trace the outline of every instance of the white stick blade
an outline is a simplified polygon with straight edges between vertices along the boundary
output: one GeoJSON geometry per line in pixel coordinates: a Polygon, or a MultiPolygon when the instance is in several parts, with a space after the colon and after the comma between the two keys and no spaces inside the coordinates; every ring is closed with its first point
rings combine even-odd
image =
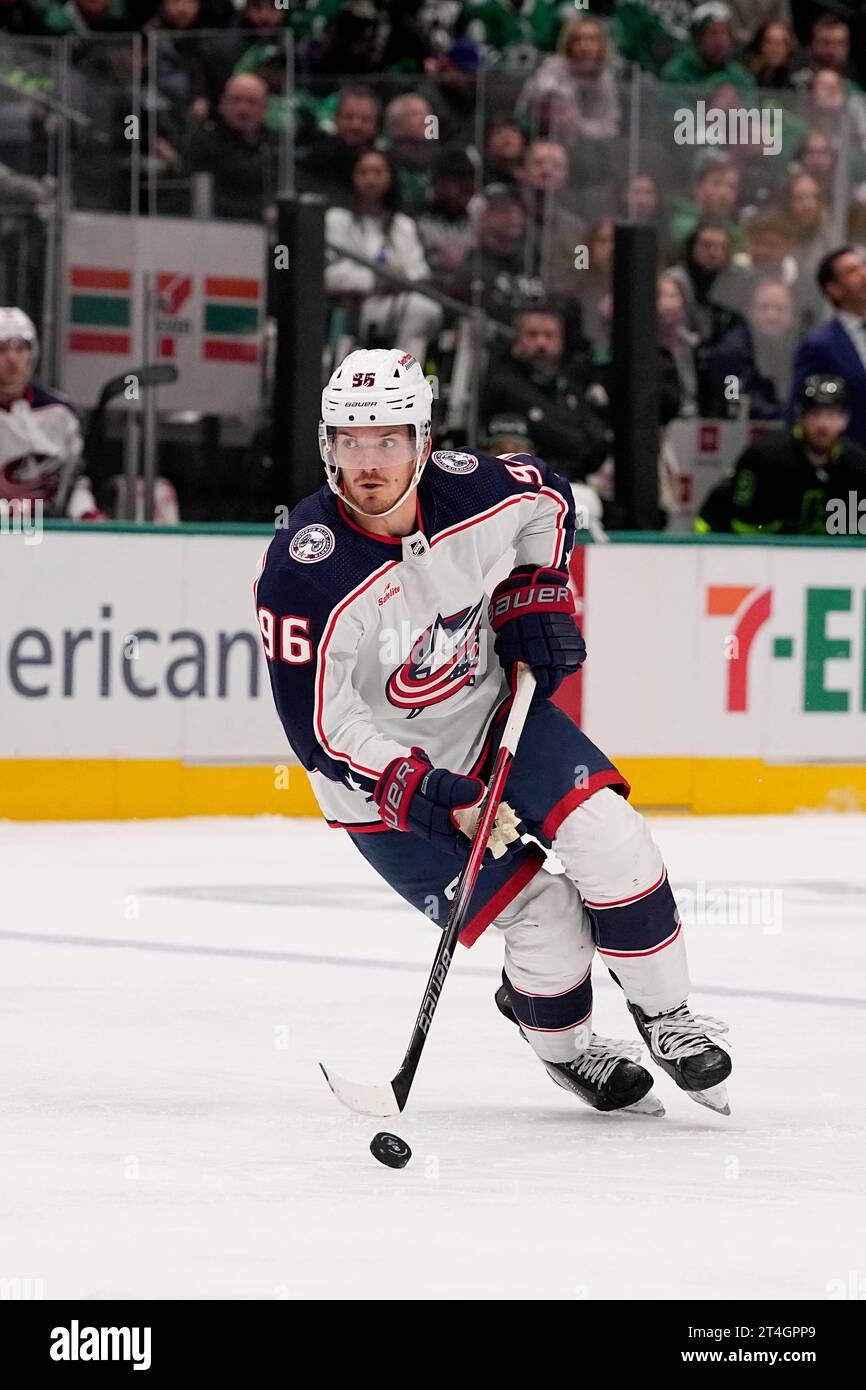
{"type": "Polygon", "coordinates": [[[385,1118],[398,1116],[401,1112],[396,1096],[390,1083],[380,1084],[366,1084],[354,1082],[343,1078],[319,1063],[321,1069],[329,1087],[338,1100],[348,1108],[362,1114],[385,1118]]]}

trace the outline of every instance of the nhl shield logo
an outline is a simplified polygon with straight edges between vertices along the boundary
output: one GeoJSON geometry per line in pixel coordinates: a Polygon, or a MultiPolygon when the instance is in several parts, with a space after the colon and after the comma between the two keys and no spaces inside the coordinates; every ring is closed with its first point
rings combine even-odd
{"type": "Polygon", "coordinates": [[[478,459],[473,455],[465,452],[447,451],[435,451],[432,455],[433,462],[444,471],[454,474],[468,474],[478,469],[478,459]]]}
{"type": "Polygon", "coordinates": [[[302,563],[316,563],[326,558],[335,548],[335,538],[330,528],[324,525],[313,524],[304,527],[295,534],[289,548],[292,557],[302,563]]]}

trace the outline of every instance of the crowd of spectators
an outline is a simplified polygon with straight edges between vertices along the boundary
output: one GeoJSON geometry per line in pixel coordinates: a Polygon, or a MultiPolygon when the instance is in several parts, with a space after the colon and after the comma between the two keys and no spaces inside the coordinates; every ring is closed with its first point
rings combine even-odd
{"type": "MultiPolygon", "coordinates": [[[[461,319],[454,300],[486,316],[478,426],[485,437],[501,419],[576,482],[595,474],[607,455],[617,386],[610,360],[614,231],[618,220],[653,226],[657,232],[660,425],[682,416],[783,421],[820,344],[818,367],[850,377],[866,364],[865,308],[846,309],[846,270],[866,227],[866,0],[831,6],[807,0],[599,0],[586,6],[547,0],[127,0],[0,0],[0,30],[11,35],[9,52],[26,68],[28,43],[67,35],[71,79],[64,97],[90,120],[72,128],[72,205],[88,210],[143,211],[262,221],[274,232],[277,194],[292,187],[324,197],[329,258],[322,298],[329,325],[360,346],[400,343],[436,372],[446,393],[461,319]],[[740,142],[674,141],[674,112],[700,103],[724,115],[755,109],[761,134],[740,142]],[[133,160],[123,129],[123,113],[140,110],[147,159],[133,160]]],[[[37,206],[47,198],[58,111],[29,98],[27,141],[0,140],[0,200],[37,206]]]]}

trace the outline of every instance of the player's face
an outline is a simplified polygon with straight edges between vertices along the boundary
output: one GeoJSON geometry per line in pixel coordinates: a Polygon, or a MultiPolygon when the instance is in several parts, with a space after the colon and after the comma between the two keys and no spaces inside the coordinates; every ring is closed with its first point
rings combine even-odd
{"type": "Polygon", "coordinates": [[[12,338],[0,342],[0,390],[8,393],[22,390],[26,385],[31,373],[33,355],[31,345],[24,338],[12,338]]]}
{"type": "Polygon", "coordinates": [[[407,489],[415,470],[414,438],[408,426],[341,427],[336,430],[332,445],[334,459],[341,472],[341,487],[347,498],[368,515],[375,516],[387,511],[407,489]]]}
{"type": "Polygon", "coordinates": [[[816,453],[826,453],[835,443],[846,427],[849,416],[844,412],[830,407],[810,410],[804,415],[801,422],[805,441],[808,447],[816,453]]]}

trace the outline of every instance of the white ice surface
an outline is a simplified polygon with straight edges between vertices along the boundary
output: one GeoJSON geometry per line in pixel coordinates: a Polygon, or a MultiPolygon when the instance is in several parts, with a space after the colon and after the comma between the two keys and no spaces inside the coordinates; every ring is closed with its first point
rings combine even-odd
{"type": "MultiPolygon", "coordinates": [[[[407,1110],[392,1126],[415,1150],[406,1170],[384,1169],[367,1151],[377,1125],[339,1107],[316,1065],[320,1057],[354,1080],[388,1080],[401,1060],[435,945],[434,928],[388,892],[344,836],[317,823],[276,819],[46,825],[0,824],[0,1060],[0,1279],[41,1279],[44,1297],[397,1298],[823,1298],[866,1277],[863,1201],[866,1129],[866,816],[802,816],[787,818],[659,818],[654,825],[675,883],[761,884],[781,892],[782,922],[689,927],[694,1007],[729,1020],[734,1061],[728,1120],[699,1108],[659,1074],[656,1089],[668,1109],[665,1119],[597,1115],[553,1086],[526,1044],[493,1006],[502,946],[492,930],[453,967],[407,1110]]],[[[604,1035],[634,1036],[621,996],[597,963],[595,1026],[604,1035]]]]}

